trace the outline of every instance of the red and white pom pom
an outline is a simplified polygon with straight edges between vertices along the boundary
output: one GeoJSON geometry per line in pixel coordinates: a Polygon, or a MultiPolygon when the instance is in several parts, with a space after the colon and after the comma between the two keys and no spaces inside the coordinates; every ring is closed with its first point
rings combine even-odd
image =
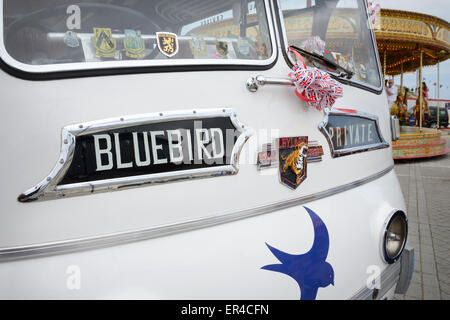
{"type": "Polygon", "coordinates": [[[318,110],[331,110],[337,98],[342,97],[343,93],[343,88],[341,84],[332,78],[328,73],[315,68],[307,69],[303,59],[299,53],[294,50],[291,50],[297,57],[300,62],[297,62],[293,67],[292,72],[288,75],[292,78],[296,88],[295,92],[298,97],[309,104],[310,106],[314,107],[318,110]]]}

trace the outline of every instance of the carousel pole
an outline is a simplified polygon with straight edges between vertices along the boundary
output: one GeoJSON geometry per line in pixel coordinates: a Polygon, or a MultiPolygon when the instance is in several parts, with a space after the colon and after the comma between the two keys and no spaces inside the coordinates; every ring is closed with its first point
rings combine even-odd
{"type": "Polygon", "coordinates": [[[419,105],[420,111],[419,128],[421,133],[422,131],[422,125],[423,111],[422,107],[423,103],[423,98],[422,73],[423,55],[422,49],[421,51],[420,49],[420,60],[419,79],[419,105]]]}
{"type": "Polygon", "coordinates": [[[438,130],[440,126],[439,123],[440,103],[439,98],[440,100],[440,66],[438,61],[437,66],[437,100],[438,98],[437,105],[437,128],[438,130]]]}
{"type": "Polygon", "coordinates": [[[401,85],[400,92],[403,96],[403,78],[404,80],[403,75],[403,62],[401,65],[401,85]]]}
{"type": "Polygon", "coordinates": [[[386,49],[384,52],[384,59],[383,74],[383,80],[385,83],[386,77],[386,49]]]}

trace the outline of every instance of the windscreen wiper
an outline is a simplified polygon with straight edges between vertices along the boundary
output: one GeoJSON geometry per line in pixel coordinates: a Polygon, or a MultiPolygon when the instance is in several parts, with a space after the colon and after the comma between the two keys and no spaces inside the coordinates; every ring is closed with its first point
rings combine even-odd
{"type": "Polygon", "coordinates": [[[333,68],[337,70],[338,69],[343,72],[339,72],[338,76],[340,77],[344,77],[344,75],[347,79],[351,79],[354,73],[355,72],[353,72],[342,67],[334,62],[327,59],[315,53],[309,52],[293,45],[289,46],[298,52],[312,57],[325,63],[330,69],[333,68]]]}

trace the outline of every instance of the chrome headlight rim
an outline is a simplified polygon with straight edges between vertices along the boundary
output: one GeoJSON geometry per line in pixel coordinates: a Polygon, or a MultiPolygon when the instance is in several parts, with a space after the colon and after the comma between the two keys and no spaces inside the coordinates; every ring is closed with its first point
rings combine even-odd
{"type": "Polygon", "coordinates": [[[383,258],[387,264],[391,264],[396,263],[400,258],[406,245],[408,233],[408,220],[406,214],[401,210],[394,210],[387,218],[383,226],[381,241],[381,249],[383,258]],[[387,248],[387,239],[390,227],[392,223],[398,218],[402,219],[404,223],[404,238],[401,245],[399,251],[393,256],[389,256],[387,248]]]}

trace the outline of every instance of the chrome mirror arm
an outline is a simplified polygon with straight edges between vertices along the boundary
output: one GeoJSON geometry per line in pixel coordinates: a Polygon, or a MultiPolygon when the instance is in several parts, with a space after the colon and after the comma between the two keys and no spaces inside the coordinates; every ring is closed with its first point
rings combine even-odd
{"type": "Polygon", "coordinates": [[[292,79],[286,78],[282,78],[266,77],[262,75],[259,75],[252,77],[247,80],[246,85],[247,89],[251,92],[256,92],[260,86],[269,85],[279,85],[290,86],[294,86],[294,83],[292,79]]]}

